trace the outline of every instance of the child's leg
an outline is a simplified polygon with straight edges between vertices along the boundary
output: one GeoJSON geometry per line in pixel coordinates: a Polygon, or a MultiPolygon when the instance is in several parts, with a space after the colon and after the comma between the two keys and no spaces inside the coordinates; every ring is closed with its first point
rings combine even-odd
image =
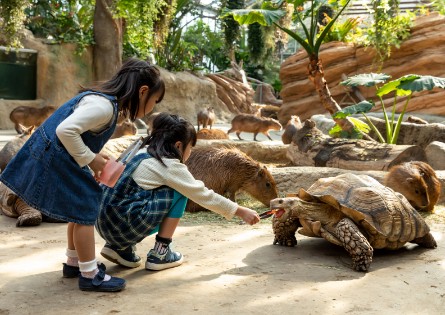
{"type": "Polygon", "coordinates": [[[66,264],[70,266],[78,266],[78,257],[76,249],[74,245],[74,237],[73,233],[74,227],[75,224],[73,222],[69,222],[67,228],[67,243],[68,241],[66,253],[67,258],[67,262],[66,264]]]}
{"type": "Polygon", "coordinates": [[[153,249],[149,251],[147,256],[146,269],[153,270],[161,270],[181,265],[183,261],[183,257],[181,253],[171,251],[169,244],[172,242],[172,237],[184,212],[186,204],[188,199],[184,196],[175,191],[172,206],[167,217],[162,222],[160,225],[158,234],[156,236],[156,241],[153,249]]]}
{"type": "Polygon", "coordinates": [[[94,225],[88,225],[74,224],[73,231],[73,242],[78,254],[79,262],[79,267],[81,274],[79,281],[79,287],[81,290],[96,291],[121,291],[125,286],[125,280],[107,275],[103,268],[99,269],[95,255],[94,225]]]}

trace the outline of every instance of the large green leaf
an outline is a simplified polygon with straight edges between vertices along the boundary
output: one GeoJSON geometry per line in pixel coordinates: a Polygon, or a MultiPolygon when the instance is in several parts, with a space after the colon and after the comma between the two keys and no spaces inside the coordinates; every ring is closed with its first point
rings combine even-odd
{"type": "Polygon", "coordinates": [[[340,83],[341,85],[352,86],[363,86],[368,87],[375,86],[375,85],[384,83],[392,76],[382,73],[370,73],[366,74],[360,74],[353,76],[349,77],[348,79],[343,81],[340,83]]]}
{"type": "Polygon", "coordinates": [[[235,10],[226,10],[222,12],[221,18],[223,18],[231,15],[240,25],[258,23],[262,25],[270,25],[280,20],[286,13],[285,11],[281,10],[250,9],[249,9],[239,9],[235,10]]]}
{"type": "Polygon", "coordinates": [[[443,78],[427,75],[423,76],[419,76],[417,79],[406,81],[402,81],[398,87],[398,89],[407,90],[414,92],[415,91],[431,90],[435,87],[444,88],[445,90],[445,79],[443,78]]]}
{"type": "Polygon", "coordinates": [[[359,103],[346,107],[339,111],[333,114],[332,117],[335,119],[342,119],[354,114],[365,113],[369,112],[375,105],[372,101],[362,101],[359,103]]]}
{"type": "Polygon", "coordinates": [[[381,97],[382,96],[394,91],[396,92],[397,96],[406,96],[411,94],[412,92],[411,90],[401,89],[399,87],[402,83],[406,84],[420,78],[420,76],[418,75],[413,75],[409,74],[411,75],[406,75],[395,80],[393,80],[387,83],[377,90],[376,94],[381,97]]]}

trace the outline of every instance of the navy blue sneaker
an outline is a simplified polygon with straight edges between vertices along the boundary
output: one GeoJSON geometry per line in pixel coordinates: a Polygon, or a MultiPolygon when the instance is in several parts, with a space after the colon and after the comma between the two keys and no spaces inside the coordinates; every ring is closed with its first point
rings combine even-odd
{"type": "Polygon", "coordinates": [[[103,247],[101,251],[101,255],[108,260],[114,263],[130,268],[134,268],[140,266],[141,262],[141,258],[135,253],[135,246],[130,246],[123,250],[118,249],[110,244],[106,243],[104,247],[103,247]]]}
{"type": "Polygon", "coordinates": [[[159,254],[153,249],[150,250],[147,256],[147,261],[144,267],[149,270],[153,270],[158,271],[178,266],[183,263],[183,255],[178,252],[171,251],[169,246],[166,254],[162,255],[159,254]]]}
{"type": "Polygon", "coordinates": [[[92,279],[83,277],[81,274],[79,277],[79,289],[83,291],[109,292],[115,292],[120,291],[124,289],[126,285],[126,281],[121,278],[113,277],[108,281],[104,281],[105,275],[105,271],[100,269],[97,275],[92,279]]]}
{"type": "MultiPolygon", "coordinates": [[[[63,277],[66,278],[77,278],[79,275],[80,277],[80,270],[78,266],[72,266],[68,265],[65,263],[63,263],[63,277]]],[[[106,270],[106,266],[102,263],[98,263],[98,266],[99,270],[103,270],[104,271],[106,270]]]]}

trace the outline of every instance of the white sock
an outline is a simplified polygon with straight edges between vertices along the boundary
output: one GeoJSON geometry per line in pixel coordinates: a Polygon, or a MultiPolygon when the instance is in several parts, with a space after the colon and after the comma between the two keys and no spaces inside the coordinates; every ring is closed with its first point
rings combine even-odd
{"type": "Polygon", "coordinates": [[[67,262],[66,264],[70,266],[78,266],[78,259],[77,252],[76,250],[72,250],[68,248],[66,250],[67,262]]]}
{"type": "MultiPolygon", "coordinates": [[[[79,260],[79,268],[81,272],[82,277],[93,279],[99,271],[99,270],[97,266],[97,261],[95,258],[94,260],[86,262],[80,262],[79,260]]],[[[105,274],[104,281],[109,281],[111,278],[111,276],[105,274]]]]}

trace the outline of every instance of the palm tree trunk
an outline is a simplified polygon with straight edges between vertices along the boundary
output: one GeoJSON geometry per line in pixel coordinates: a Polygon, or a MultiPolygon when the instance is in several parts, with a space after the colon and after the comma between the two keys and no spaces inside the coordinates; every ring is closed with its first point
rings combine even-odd
{"type": "MultiPolygon", "coordinates": [[[[314,84],[315,88],[319,95],[322,104],[325,109],[332,115],[341,109],[341,108],[332,96],[331,94],[324,76],[324,73],[322,65],[322,60],[315,56],[310,56],[310,61],[308,65],[308,72],[310,81],[314,84]]],[[[342,119],[334,119],[337,124],[346,132],[351,133],[355,126],[346,118],[342,119]]],[[[366,134],[362,133],[364,139],[374,141],[376,141],[366,134]]]]}

